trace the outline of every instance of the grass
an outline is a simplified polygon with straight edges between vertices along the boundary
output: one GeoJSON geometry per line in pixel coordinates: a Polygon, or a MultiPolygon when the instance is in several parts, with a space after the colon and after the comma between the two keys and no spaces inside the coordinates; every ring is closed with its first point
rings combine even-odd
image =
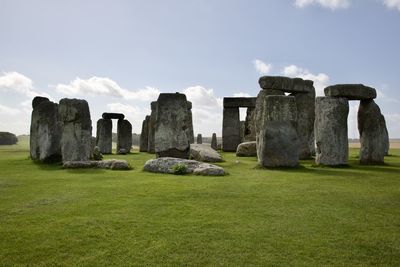
{"type": "Polygon", "coordinates": [[[350,166],[345,168],[315,167],[312,160],[301,162],[301,168],[269,170],[257,168],[256,158],[237,158],[231,153],[222,153],[226,162],[220,164],[231,174],[223,177],[211,177],[164,175],[142,172],[143,163],[154,156],[144,153],[134,153],[126,156],[109,155],[105,158],[126,158],[135,169],[130,171],[92,170],[65,170],[56,165],[34,164],[28,157],[27,143],[14,146],[1,146],[0,151],[0,266],[24,266],[28,265],[47,266],[230,266],[400,266],[400,150],[392,150],[385,166],[361,166],[357,163],[356,150],[351,149],[350,166]]]}

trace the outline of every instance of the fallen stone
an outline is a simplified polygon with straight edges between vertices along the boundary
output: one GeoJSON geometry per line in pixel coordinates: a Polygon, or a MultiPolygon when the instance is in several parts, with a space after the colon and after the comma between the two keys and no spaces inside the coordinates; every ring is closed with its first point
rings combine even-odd
{"type": "Polygon", "coordinates": [[[252,141],[250,142],[246,142],[239,144],[238,148],[237,146],[236,156],[241,157],[253,157],[257,156],[257,148],[256,141],[252,141]]]}
{"type": "Polygon", "coordinates": [[[193,160],[188,160],[186,159],[167,157],[160,158],[149,160],[145,163],[144,170],[147,171],[156,173],[160,173],[175,174],[173,169],[175,165],[182,164],[186,165],[186,173],[194,173],[200,175],[211,175],[220,176],[226,174],[223,168],[218,166],[193,160]]]}
{"type": "Polygon", "coordinates": [[[198,161],[207,162],[220,162],[223,160],[222,159],[221,155],[209,146],[205,144],[193,144],[191,145],[190,146],[190,158],[198,161]]]}
{"type": "Polygon", "coordinates": [[[344,165],[348,164],[348,133],[347,120],[349,109],[348,98],[328,97],[316,97],[316,110],[315,129],[316,155],[316,164],[321,165],[333,166],[344,165]]]}
{"type": "Polygon", "coordinates": [[[124,114],[118,113],[106,113],[106,112],[102,114],[102,118],[105,119],[114,119],[123,120],[125,118],[124,114]]]}
{"type": "Polygon", "coordinates": [[[110,159],[111,160],[97,161],[65,161],[63,164],[63,168],[70,169],[92,168],[106,169],[117,170],[130,170],[131,168],[127,161],[126,160],[122,160],[110,159]]]}
{"type": "Polygon", "coordinates": [[[372,99],[376,98],[377,94],[375,89],[367,86],[365,86],[362,84],[339,84],[335,85],[329,86],[324,89],[325,96],[338,97],[344,97],[348,99],[349,100],[365,100],[372,99]]]}

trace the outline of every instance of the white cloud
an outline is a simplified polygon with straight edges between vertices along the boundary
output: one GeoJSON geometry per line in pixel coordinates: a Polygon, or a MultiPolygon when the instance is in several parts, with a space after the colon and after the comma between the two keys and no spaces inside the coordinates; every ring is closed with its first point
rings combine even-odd
{"type": "Polygon", "coordinates": [[[256,58],[253,62],[254,67],[256,70],[260,75],[264,75],[268,74],[271,70],[272,69],[272,65],[266,63],[261,60],[257,59],[256,58]]]}
{"type": "MultiPolygon", "coordinates": [[[[127,119],[132,125],[132,132],[135,133],[140,133],[141,131],[142,122],[145,118],[146,115],[150,115],[151,110],[149,109],[151,108],[143,108],[126,104],[120,103],[111,103],[107,104],[107,109],[111,112],[119,113],[123,113],[125,115],[125,119],[127,119]]],[[[113,128],[116,133],[116,128],[117,127],[113,128]]]]}
{"type": "Polygon", "coordinates": [[[32,99],[36,96],[40,95],[41,96],[49,97],[49,95],[43,92],[37,92],[34,87],[33,84],[32,80],[24,75],[17,72],[4,72],[2,76],[0,76],[0,91],[7,92],[12,91],[22,95],[31,99],[32,99]]]}
{"type": "Polygon", "coordinates": [[[323,91],[325,87],[329,86],[330,80],[329,76],[327,74],[323,73],[314,74],[309,71],[309,70],[299,67],[295,65],[290,65],[285,67],[282,71],[282,74],[286,76],[293,77],[298,77],[300,78],[314,81],[314,86],[316,90],[316,95],[319,96],[324,96],[324,91],[323,91]]]}
{"type": "Polygon", "coordinates": [[[80,79],[79,77],[72,81],[68,84],[58,84],[55,89],[60,93],[70,96],[79,95],[87,95],[96,96],[94,95],[108,96],[118,98],[122,98],[128,100],[135,100],[146,101],[155,100],[158,96],[160,92],[158,89],[151,87],[147,87],[133,91],[128,90],[120,87],[116,82],[109,78],[103,77],[97,77],[95,76],[88,79],[80,79]]]}
{"type": "Polygon", "coordinates": [[[182,91],[186,96],[188,100],[192,102],[192,109],[194,130],[195,134],[200,133],[204,136],[211,136],[215,131],[220,137],[222,128],[222,123],[223,99],[215,96],[213,89],[207,89],[199,85],[197,86],[188,87],[182,91]]]}
{"type": "Polygon", "coordinates": [[[400,11],[400,0],[384,0],[384,5],[385,5],[389,8],[398,9],[396,10],[400,11]]]}
{"type": "Polygon", "coordinates": [[[238,92],[240,93],[235,93],[234,92],[233,97],[252,97],[250,94],[242,92],[238,92]]]}
{"type": "MultiPolygon", "coordinates": [[[[351,0],[295,0],[295,6],[302,8],[306,7],[310,5],[319,5],[325,8],[328,8],[332,10],[339,9],[344,9],[349,7],[351,2],[351,0]]],[[[397,0],[392,0],[395,1],[397,0]]]]}
{"type": "Polygon", "coordinates": [[[21,113],[22,112],[18,109],[13,108],[5,106],[0,104],[0,114],[10,116],[16,115],[21,113]]]}
{"type": "Polygon", "coordinates": [[[400,138],[400,113],[394,113],[392,114],[384,114],[388,130],[389,134],[389,138],[400,138]]]}

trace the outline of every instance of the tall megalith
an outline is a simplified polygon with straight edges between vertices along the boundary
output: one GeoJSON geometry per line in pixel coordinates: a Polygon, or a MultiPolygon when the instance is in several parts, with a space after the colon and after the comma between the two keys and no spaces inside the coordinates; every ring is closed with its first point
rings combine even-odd
{"type": "Polygon", "coordinates": [[[318,164],[331,166],[344,165],[348,164],[348,133],[347,120],[349,109],[348,99],[343,97],[317,97],[315,104],[315,129],[316,155],[316,163],[318,164]]]}
{"type": "Polygon", "coordinates": [[[32,159],[47,162],[54,162],[61,161],[61,147],[60,143],[61,135],[61,123],[58,111],[58,104],[50,101],[44,97],[35,97],[32,102],[33,109],[31,117],[30,136],[30,155],[32,159]]]}
{"type": "Polygon", "coordinates": [[[128,153],[131,151],[132,143],[132,127],[131,123],[127,120],[123,119],[119,119],[117,123],[117,153],[119,153],[123,154],[128,153]]]}
{"type": "Polygon", "coordinates": [[[157,103],[158,102],[155,101],[151,102],[151,113],[148,126],[148,152],[151,153],[155,153],[155,135],[156,119],[157,107],[157,103]]]}
{"type": "Polygon", "coordinates": [[[112,120],[110,119],[106,119],[102,118],[97,121],[96,142],[96,146],[98,146],[99,150],[102,154],[111,154],[112,152],[112,120]]]}
{"type": "Polygon", "coordinates": [[[64,98],[60,100],[58,112],[62,123],[61,149],[63,161],[86,161],[90,159],[91,153],[91,145],[92,129],[90,113],[88,104],[86,100],[64,98]]]}
{"type": "Polygon", "coordinates": [[[148,132],[150,116],[146,116],[142,123],[142,128],[140,138],[140,146],[139,151],[142,152],[147,152],[148,150],[148,132]]]}

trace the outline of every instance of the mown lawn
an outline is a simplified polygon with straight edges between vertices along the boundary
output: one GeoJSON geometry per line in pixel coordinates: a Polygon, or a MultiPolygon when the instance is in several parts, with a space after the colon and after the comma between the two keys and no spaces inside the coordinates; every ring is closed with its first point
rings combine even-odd
{"type": "Polygon", "coordinates": [[[106,158],[125,158],[136,168],[130,171],[90,170],[63,170],[59,166],[35,164],[29,159],[26,144],[15,146],[4,146],[0,148],[0,266],[32,265],[51,266],[219,266],[400,266],[400,150],[391,150],[392,156],[386,158],[387,166],[361,166],[357,163],[356,150],[351,150],[350,167],[342,168],[314,167],[312,161],[302,161],[300,168],[272,170],[256,168],[256,158],[237,158],[231,153],[223,153],[226,162],[220,164],[231,174],[223,177],[209,177],[162,175],[143,172],[142,167],[145,161],[154,156],[144,153],[135,153],[125,156],[111,155],[106,158]]]}

